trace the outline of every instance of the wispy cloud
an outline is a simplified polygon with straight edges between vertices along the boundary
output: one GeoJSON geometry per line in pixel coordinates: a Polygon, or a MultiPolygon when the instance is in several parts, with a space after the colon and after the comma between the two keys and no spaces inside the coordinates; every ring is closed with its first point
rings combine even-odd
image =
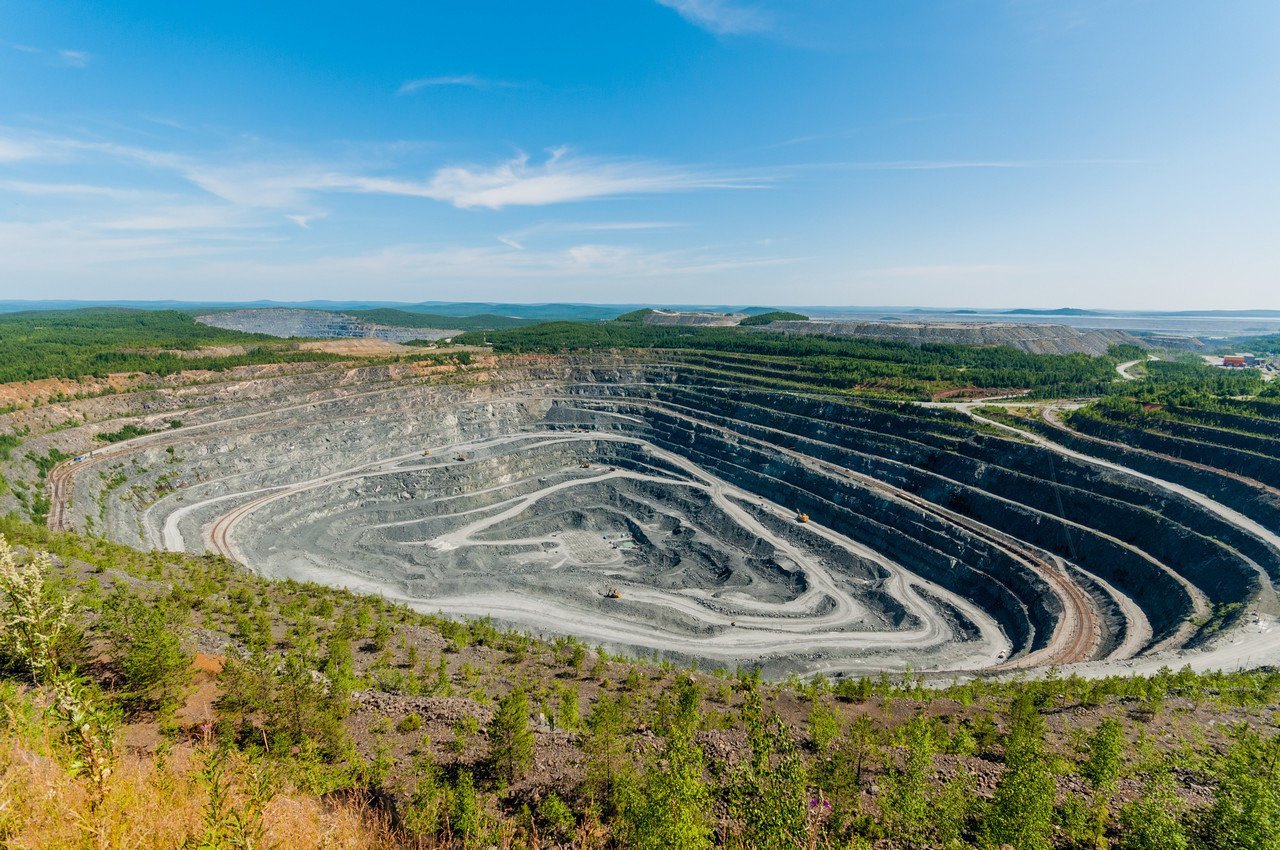
{"type": "Polygon", "coordinates": [[[419,182],[393,178],[330,176],[326,181],[328,188],[423,197],[450,203],[458,207],[499,209],[511,206],[538,206],[630,195],[659,194],[699,190],[757,188],[766,184],[763,179],[710,173],[670,166],[645,160],[611,159],[573,156],[566,148],[553,149],[542,163],[533,163],[524,153],[493,166],[457,166],[441,168],[428,180],[419,182]]]}
{"type": "Polygon", "coordinates": [[[498,241],[513,248],[523,250],[527,241],[533,238],[574,234],[611,232],[615,233],[648,231],[683,227],[684,223],[665,221],[570,222],[545,222],[497,236],[498,241]]]}
{"type": "Polygon", "coordinates": [[[75,68],[82,68],[87,67],[91,60],[91,55],[85,51],[66,49],[58,50],[58,57],[62,64],[68,67],[75,68]]]}
{"type": "Polygon", "coordinates": [[[516,88],[521,85],[511,81],[487,79],[472,74],[425,77],[406,81],[399,87],[397,94],[404,95],[419,91],[423,89],[439,87],[464,87],[478,89],[516,88]]]}
{"type": "Polygon", "coordinates": [[[762,188],[771,182],[769,176],[732,174],[642,159],[581,156],[564,147],[552,149],[540,162],[522,153],[493,165],[455,165],[438,168],[426,180],[305,161],[299,156],[285,153],[257,162],[239,157],[234,163],[109,142],[17,134],[0,137],[0,162],[28,159],[69,160],[94,155],[121,160],[158,171],[174,173],[208,193],[233,204],[249,207],[280,209],[306,207],[309,195],[340,192],[418,197],[448,203],[463,209],[550,205],[616,197],[697,191],[762,188]]]}
{"type": "Polygon", "coordinates": [[[166,205],[134,214],[110,219],[96,223],[97,228],[106,231],[168,231],[191,230],[219,230],[256,227],[258,223],[248,216],[245,211],[226,204],[189,204],[166,205]]]}
{"type": "Polygon", "coordinates": [[[674,10],[689,22],[717,34],[733,35],[766,32],[773,28],[774,22],[771,16],[760,8],[742,5],[730,0],[657,0],[658,3],[674,10]]]}
{"type": "Polygon", "coordinates": [[[285,218],[303,229],[310,229],[311,222],[326,217],[326,213],[313,213],[309,214],[286,214],[285,218]]]}
{"type": "MultiPolygon", "coordinates": [[[[4,180],[0,182],[0,190],[36,197],[98,197],[116,200],[135,200],[150,197],[156,197],[158,194],[137,189],[129,189],[89,184],[4,180]]],[[[0,162],[4,156],[0,154],[0,162]]]]}
{"type": "Polygon", "coordinates": [[[1141,164],[1143,160],[1121,159],[1001,160],[958,159],[954,160],[924,160],[841,162],[814,163],[787,167],[795,170],[864,171],[934,171],[957,170],[1006,170],[1092,166],[1123,166],[1141,164]]]}
{"type": "Polygon", "coordinates": [[[0,137],[0,163],[11,163],[26,160],[39,158],[44,152],[39,145],[25,139],[9,138],[0,137]]]}

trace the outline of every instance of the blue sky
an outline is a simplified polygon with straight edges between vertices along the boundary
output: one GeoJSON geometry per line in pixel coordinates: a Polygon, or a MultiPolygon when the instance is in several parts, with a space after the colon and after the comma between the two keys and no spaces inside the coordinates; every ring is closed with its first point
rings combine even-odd
{"type": "Polygon", "coordinates": [[[1156,308],[1280,308],[1280,2],[1256,0],[556,0],[377,3],[0,2],[0,298],[362,299],[1156,308]]]}

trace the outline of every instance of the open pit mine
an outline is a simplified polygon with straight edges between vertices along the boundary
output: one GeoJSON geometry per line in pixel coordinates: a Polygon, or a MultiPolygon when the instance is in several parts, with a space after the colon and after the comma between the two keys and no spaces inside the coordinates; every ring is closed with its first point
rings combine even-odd
{"type": "Polygon", "coordinates": [[[1101,439],[1020,433],[968,409],[798,395],[766,388],[726,367],[651,358],[493,358],[481,369],[445,378],[381,368],[343,369],[153,394],[142,427],[180,417],[181,425],[101,448],[58,466],[50,476],[53,527],[86,529],[138,547],[219,553],[264,576],[344,586],[454,616],[480,616],[543,635],[568,634],[618,650],[724,666],[759,666],[766,675],[1013,670],[1064,664],[1085,672],[1179,666],[1225,667],[1276,647],[1273,584],[1280,576],[1280,541],[1264,521],[1278,501],[1264,493],[1231,507],[1205,497],[1193,477],[1138,463],[1101,439]]]}

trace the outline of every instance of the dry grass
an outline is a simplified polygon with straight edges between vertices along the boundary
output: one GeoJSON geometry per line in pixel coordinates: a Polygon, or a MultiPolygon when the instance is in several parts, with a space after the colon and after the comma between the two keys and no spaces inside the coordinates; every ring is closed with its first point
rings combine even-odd
{"type": "MultiPolygon", "coordinates": [[[[252,812],[253,768],[240,755],[229,755],[224,774],[228,796],[221,813],[211,809],[208,785],[200,777],[208,762],[205,750],[181,750],[168,759],[122,757],[108,780],[103,799],[97,802],[89,781],[73,776],[60,756],[60,743],[37,723],[25,724],[10,714],[8,727],[0,737],[0,845],[15,849],[72,848],[88,850],[153,850],[202,846],[211,810],[215,816],[252,812]]],[[[327,801],[286,788],[275,788],[261,810],[261,840],[242,845],[224,840],[215,845],[338,850],[376,850],[401,846],[381,815],[358,803],[327,801]]]]}

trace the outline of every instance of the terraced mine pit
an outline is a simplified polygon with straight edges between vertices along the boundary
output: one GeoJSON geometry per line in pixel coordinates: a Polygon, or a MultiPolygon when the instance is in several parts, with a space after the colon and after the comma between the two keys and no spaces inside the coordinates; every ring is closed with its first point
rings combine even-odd
{"type": "Polygon", "coordinates": [[[767,674],[1012,669],[1054,664],[1179,663],[1173,652],[1227,640],[1269,647],[1276,639],[1255,625],[1274,612],[1273,582],[1280,576],[1280,541],[1264,527],[1177,484],[951,411],[898,403],[833,401],[779,392],[701,365],[613,361],[571,363],[524,364],[467,384],[394,381],[374,386],[311,387],[249,406],[230,401],[185,415],[190,425],[118,444],[54,471],[54,524],[91,528],[135,545],[222,553],[265,575],[353,587],[452,615],[483,616],[543,634],[570,634],[617,649],[727,665],[760,665],[767,674]]]}

